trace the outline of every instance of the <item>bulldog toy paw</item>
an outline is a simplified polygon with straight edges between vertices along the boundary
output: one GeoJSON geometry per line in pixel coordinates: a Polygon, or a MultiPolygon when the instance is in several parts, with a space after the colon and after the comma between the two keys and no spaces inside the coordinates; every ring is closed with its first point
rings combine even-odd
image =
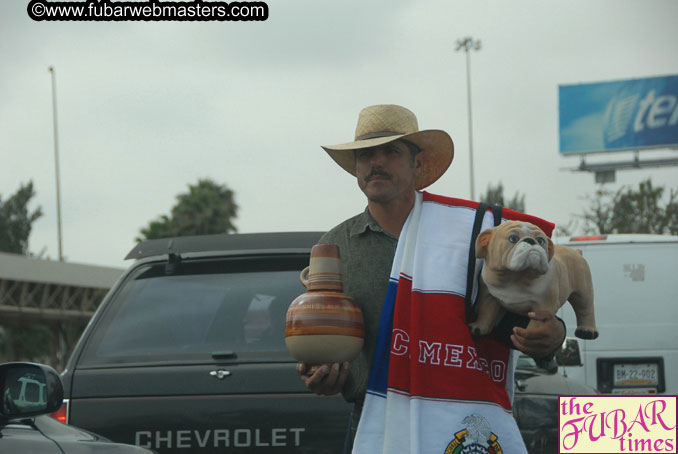
{"type": "Polygon", "coordinates": [[[568,300],[575,311],[577,323],[576,336],[585,339],[594,339],[598,337],[594,314],[593,287],[589,266],[579,250],[553,244],[550,238],[537,226],[526,222],[509,221],[496,227],[483,231],[476,240],[476,257],[485,259],[480,281],[477,320],[469,324],[472,334],[487,334],[494,326],[502,307],[510,311],[523,314],[537,310],[546,310],[554,314],[568,300]]]}

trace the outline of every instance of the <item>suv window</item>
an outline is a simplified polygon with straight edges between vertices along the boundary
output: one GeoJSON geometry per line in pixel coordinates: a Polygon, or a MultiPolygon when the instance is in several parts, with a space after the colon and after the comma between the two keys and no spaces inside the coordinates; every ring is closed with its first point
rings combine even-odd
{"type": "Polygon", "coordinates": [[[308,260],[306,256],[301,259],[275,259],[238,261],[238,268],[233,268],[235,261],[224,260],[193,263],[180,263],[177,274],[165,275],[166,264],[147,265],[131,274],[104,314],[92,340],[83,354],[82,365],[88,366],[137,363],[162,362],[177,360],[211,361],[216,355],[226,359],[246,360],[251,359],[292,360],[285,347],[284,338],[285,314],[290,303],[305,290],[299,280],[299,273],[308,260]]]}

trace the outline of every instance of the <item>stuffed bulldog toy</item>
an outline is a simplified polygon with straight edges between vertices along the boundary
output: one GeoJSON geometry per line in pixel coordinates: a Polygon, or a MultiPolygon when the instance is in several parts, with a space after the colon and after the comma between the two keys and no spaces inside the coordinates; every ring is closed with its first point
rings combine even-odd
{"type": "Polygon", "coordinates": [[[496,227],[483,231],[476,239],[476,257],[485,259],[479,284],[478,319],[469,325],[474,336],[486,334],[492,330],[503,308],[523,315],[531,311],[544,310],[554,314],[568,299],[575,312],[577,323],[576,336],[583,339],[594,339],[598,337],[594,314],[592,278],[589,267],[580,250],[554,244],[540,228],[528,222],[508,221],[496,227]]]}

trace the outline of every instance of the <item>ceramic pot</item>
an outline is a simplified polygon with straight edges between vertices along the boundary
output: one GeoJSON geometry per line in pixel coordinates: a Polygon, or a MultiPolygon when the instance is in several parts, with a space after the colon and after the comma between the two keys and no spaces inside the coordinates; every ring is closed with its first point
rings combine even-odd
{"type": "Polygon", "coordinates": [[[315,245],[311,252],[310,265],[302,271],[300,278],[308,291],[295,299],[288,308],[286,319],[285,341],[290,354],[299,361],[309,364],[320,364],[350,361],[358,355],[363,345],[364,331],[362,312],[351,297],[343,293],[343,289],[339,249],[337,245],[315,245]]]}

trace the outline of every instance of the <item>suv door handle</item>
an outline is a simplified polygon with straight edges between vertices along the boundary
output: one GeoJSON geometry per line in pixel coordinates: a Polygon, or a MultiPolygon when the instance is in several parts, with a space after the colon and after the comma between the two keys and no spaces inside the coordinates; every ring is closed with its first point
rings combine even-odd
{"type": "Polygon", "coordinates": [[[209,375],[214,376],[221,380],[231,375],[231,372],[226,370],[213,370],[215,371],[211,371],[209,375]]]}

